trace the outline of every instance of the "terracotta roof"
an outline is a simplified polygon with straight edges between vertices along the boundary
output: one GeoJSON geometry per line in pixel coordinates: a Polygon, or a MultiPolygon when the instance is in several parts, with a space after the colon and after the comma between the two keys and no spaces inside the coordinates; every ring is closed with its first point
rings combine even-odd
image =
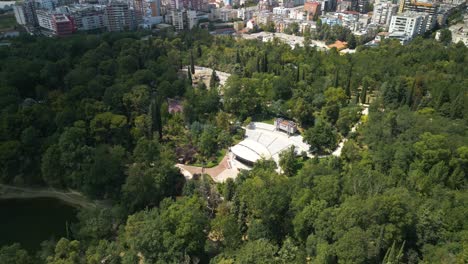
{"type": "Polygon", "coordinates": [[[328,48],[336,48],[338,51],[346,48],[347,46],[347,42],[336,40],[335,43],[328,45],[328,48]]]}

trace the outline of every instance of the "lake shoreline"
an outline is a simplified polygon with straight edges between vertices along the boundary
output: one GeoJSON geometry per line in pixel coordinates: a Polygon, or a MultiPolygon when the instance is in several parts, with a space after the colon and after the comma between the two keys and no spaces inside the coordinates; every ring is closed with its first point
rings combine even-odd
{"type": "Polygon", "coordinates": [[[46,198],[54,198],[62,201],[65,203],[75,207],[84,208],[95,208],[99,206],[103,206],[102,202],[96,201],[92,201],[86,197],[86,196],[79,192],[71,190],[70,191],[56,190],[52,188],[38,188],[22,187],[0,184],[0,200],[15,199],[23,199],[46,198]]]}

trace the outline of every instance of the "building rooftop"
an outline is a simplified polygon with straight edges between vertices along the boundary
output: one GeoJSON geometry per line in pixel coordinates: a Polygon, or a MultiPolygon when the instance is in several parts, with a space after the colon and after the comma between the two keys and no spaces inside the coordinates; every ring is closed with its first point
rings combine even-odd
{"type": "Polygon", "coordinates": [[[347,42],[336,40],[335,43],[328,45],[328,48],[335,48],[339,51],[346,48],[347,46],[347,42]]]}
{"type": "Polygon", "coordinates": [[[424,14],[426,13],[418,12],[411,11],[408,11],[394,15],[396,17],[403,17],[414,18],[422,16],[426,15],[424,14]]]}
{"type": "Polygon", "coordinates": [[[54,18],[56,22],[66,22],[70,21],[68,17],[63,14],[54,14],[54,18]]]}

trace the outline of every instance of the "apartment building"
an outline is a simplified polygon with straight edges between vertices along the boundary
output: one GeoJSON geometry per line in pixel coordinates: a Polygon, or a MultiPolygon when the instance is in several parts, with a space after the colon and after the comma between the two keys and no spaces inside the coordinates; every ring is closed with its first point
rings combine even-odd
{"type": "Polygon", "coordinates": [[[136,28],[135,13],[132,9],[129,8],[129,4],[125,2],[117,1],[111,1],[106,7],[105,11],[105,15],[107,30],[112,32],[113,31],[121,31],[134,29],[136,28]]]}
{"type": "Polygon", "coordinates": [[[428,19],[426,25],[426,31],[432,30],[436,24],[439,5],[438,3],[431,0],[400,0],[399,8],[398,12],[400,13],[409,12],[424,13],[428,15],[428,19]]]}
{"type": "Polygon", "coordinates": [[[70,16],[74,19],[77,30],[85,31],[90,30],[106,29],[106,21],[105,12],[106,6],[102,5],[93,5],[85,4],[83,5],[76,5],[69,7],[69,12],[70,16]]]}
{"type": "Polygon", "coordinates": [[[398,10],[398,5],[394,4],[390,2],[382,2],[378,4],[373,5],[375,6],[374,7],[372,15],[372,23],[384,26],[388,28],[390,24],[392,16],[396,14],[398,10]]]}
{"type": "Polygon", "coordinates": [[[38,22],[40,27],[49,31],[54,35],[59,36],[64,36],[69,35],[73,33],[75,29],[74,20],[64,14],[55,14],[50,11],[46,10],[37,10],[36,15],[37,13],[38,22]]]}
{"type": "Polygon", "coordinates": [[[426,14],[414,12],[404,12],[406,13],[399,14],[392,17],[389,30],[390,33],[389,38],[392,38],[393,36],[398,39],[403,43],[405,43],[413,38],[418,35],[423,34],[426,30],[426,24],[428,19],[428,15],[426,14]]]}

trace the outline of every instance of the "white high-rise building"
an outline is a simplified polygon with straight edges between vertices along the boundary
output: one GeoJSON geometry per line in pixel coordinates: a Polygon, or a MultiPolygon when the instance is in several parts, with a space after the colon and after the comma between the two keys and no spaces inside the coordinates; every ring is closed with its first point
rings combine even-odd
{"type": "Polygon", "coordinates": [[[35,0],[27,0],[23,1],[19,1],[15,3],[14,8],[13,6],[15,16],[17,23],[24,26],[28,25],[29,26],[37,26],[38,24],[36,13],[36,5],[34,1],[35,0]]]}
{"type": "Polygon", "coordinates": [[[52,13],[48,12],[50,11],[42,10],[37,10],[36,15],[37,13],[38,22],[40,27],[53,31],[54,30],[53,23],[54,23],[52,13]]]}
{"type": "Polygon", "coordinates": [[[425,33],[426,29],[426,25],[428,21],[428,14],[423,13],[409,12],[404,12],[406,13],[399,14],[392,17],[389,30],[390,33],[388,37],[392,39],[398,39],[403,45],[418,35],[425,33]]]}
{"type": "Polygon", "coordinates": [[[188,10],[186,11],[188,28],[191,29],[197,25],[198,23],[197,11],[193,10],[188,10]]]}
{"type": "Polygon", "coordinates": [[[25,12],[24,7],[21,5],[14,5],[13,7],[14,13],[16,20],[16,21],[19,25],[23,25],[23,26],[27,24],[25,12]]]}
{"type": "Polygon", "coordinates": [[[36,0],[34,1],[38,4],[39,8],[43,9],[52,10],[57,6],[57,2],[53,0],[36,0]]]}
{"type": "Polygon", "coordinates": [[[389,31],[390,33],[397,32],[404,32],[408,36],[412,38],[417,35],[425,33],[427,19],[427,15],[423,13],[410,12],[406,12],[398,15],[392,16],[389,31]]]}
{"type": "Polygon", "coordinates": [[[170,15],[172,19],[172,25],[174,26],[175,30],[183,30],[184,28],[184,15],[182,11],[172,10],[171,9],[170,15]]]}
{"type": "Polygon", "coordinates": [[[392,16],[396,14],[398,10],[398,5],[394,4],[390,2],[382,2],[378,4],[375,4],[374,7],[372,17],[372,23],[386,26],[387,28],[390,24],[392,16]]]}

